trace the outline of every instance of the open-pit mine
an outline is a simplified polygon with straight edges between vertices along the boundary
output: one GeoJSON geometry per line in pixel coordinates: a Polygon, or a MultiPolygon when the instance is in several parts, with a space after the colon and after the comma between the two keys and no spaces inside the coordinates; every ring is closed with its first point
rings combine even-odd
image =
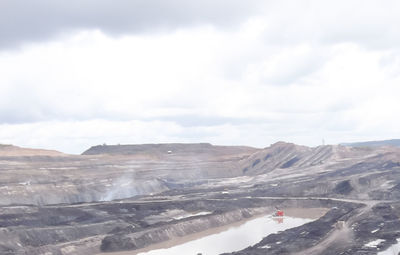
{"type": "Polygon", "coordinates": [[[316,147],[307,147],[283,142],[279,142],[263,149],[241,146],[215,146],[207,143],[187,144],[102,145],[91,147],[80,155],[71,155],[55,151],[23,148],[11,145],[0,145],[0,254],[37,254],[170,255],[222,255],[307,254],[398,254],[400,247],[400,148],[389,146],[360,146],[325,145],[316,147]]]}

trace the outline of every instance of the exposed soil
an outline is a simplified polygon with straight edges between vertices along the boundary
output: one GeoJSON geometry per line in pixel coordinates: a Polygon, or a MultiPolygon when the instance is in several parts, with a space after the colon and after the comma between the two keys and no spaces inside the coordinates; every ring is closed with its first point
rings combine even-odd
{"type": "Polygon", "coordinates": [[[4,145],[0,146],[0,254],[91,254],[121,251],[135,252],[160,245],[172,244],[214,232],[263,214],[282,208],[288,216],[313,216],[322,214],[321,209],[315,209],[315,213],[310,213],[309,208],[322,208],[329,211],[320,219],[302,226],[265,237],[261,242],[234,254],[375,254],[395,243],[400,236],[400,149],[392,147],[356,148],[341,146],[322,146],[311,148],[282,142],[263,149],[244,147],[214,146],[207,144],[186,144],[103,146],[95,146],[81,155],[68,155],[52,151],[27,149],[4,145]],[[377,239],[383,240],[376,246],[365,245],[377,239]]]}

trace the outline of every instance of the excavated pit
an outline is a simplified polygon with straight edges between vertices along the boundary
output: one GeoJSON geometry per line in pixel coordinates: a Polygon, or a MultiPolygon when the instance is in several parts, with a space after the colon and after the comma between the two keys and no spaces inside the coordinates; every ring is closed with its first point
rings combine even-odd
{"type": "Polygon", "coordinates": [[[233,254],[376,254],[396,244],[400,234],[399,210],[400,190],[400,149],[387,147],[367,148],[353,148],[341,146],[321,146],[313,148],[280,142],[263,149],[244,147],[214,146],[207,144],[132,145],[122,146],[95,146],[82,155],[68,155],[53,151],[26,149],[4,145],[0,149],[0,254],[91,254],[117,252],[136,253],[141,250],[188,238],[192,236],[201,237],[216,230],[274,212],[276,207],[288,211],[291,207],[299,211],[311,208],[324,208],[329,211],[322,217],[312,222],[264,237],[261,241],[233,254]]]}
{"type": "Polygon", "coordinates": [[[3,239],[2,254],[42,254],[46,251],[55,254],[81,254],[128,250],[134,250],[147,247],[153,244],[161,243],[196,234],[202,236],[201,232],[243,221],[273,212],[276,205],[282,208],[329,208],[341,205],[341,202],[326,200],[290,200],[282,199],[278,200],[241,198],[236,200],[222,200],[210,197],[209,199],[201,199],[195,198],[184,201],[162,200],[128,200],[103,203],[68,205],[58,205],[41,207],[33,206],[2,207],[3,212],[0,223],[2,230],[3,239]],[[170,215],[169,211],[176,211],[170,215]]]}

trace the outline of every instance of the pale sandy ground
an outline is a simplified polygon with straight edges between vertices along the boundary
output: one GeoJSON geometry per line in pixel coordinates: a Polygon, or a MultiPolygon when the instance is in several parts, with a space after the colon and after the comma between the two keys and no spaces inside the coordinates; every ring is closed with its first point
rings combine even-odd
{"type": "MultiPolygon", "coordinates": [[[[229,229],[233,227],[237,227],[253,219],[266,216],[263,214],[246,219],[230,224],[223,226],[217,227],[196,233],[192,234],[182,237],[177,237],[168,241],[148,246],[148,247],[132,251],[112,252],[102,253],[98,254],[119,255],[135,255],[139,253],[146,252],[157,249],[165,249],[191,241],[210,235],[220,233],[229,229]]],[[[284,210],[285,216],[300,218],[317,219],[323,216],[329,209],[325,208],[288,208],[284,210]]]]}
{"type": "Polygon", "coordinates": [[[0,156],[10,156],[14,157],[23,156],[66,156],[66,154],[53,150],[35,149],[27,148],[23,148],[11,145],[1,145],[0,143],[0,156]]]}

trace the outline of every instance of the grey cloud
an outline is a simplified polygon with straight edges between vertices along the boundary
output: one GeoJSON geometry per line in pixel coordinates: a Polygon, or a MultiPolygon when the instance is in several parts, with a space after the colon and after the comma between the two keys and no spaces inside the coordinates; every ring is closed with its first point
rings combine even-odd
{"type": "Polygon", "coordinates": [[[82,29],[98,29],[114,35],[174,29],[181,27],[199,24],[212,24],[218,26],[228,26],[242,21],[252,14],[258,13],[263,2],[259,0],[242,1],[238,0],[206,0],[198,1],[176,0],[120,0],[116,1],[106,0],[85,0],[81,1],[45,0],[30,1],[20,0],[5,0],[0,2],[0,47],[10,47],[24,42],[45,40],[60,33],[82,29]]]}
{"type": "Polygon", "coordinates": [[[235,0],[205,0],[199,1],[177,0],[73,0],[69,1],[57,0],[37,0],[33,1],[19,0],[1,0],[0,5],[0,47],[13,47],[25,42],[46,40],[56,35],[82,29],[99,29],[114,36],[126,34],[147,33],[163,31],[202,24],[209,24],[219,27],[232,28],[254,16],[260,15],[265,17],[269,23],[265,33],[265,43],[281,45],[303,42],[324,43],[356,42],[371,48],[398,47],[400,40],[397,25],[400,21],[399,15],[400,5],[399,1],[362,1],[356,0],[350,1],[340,0],[331,2],[319,1],[294,1],[290,0],[274,1],[252,0],[245,1],[235,0]]]}

